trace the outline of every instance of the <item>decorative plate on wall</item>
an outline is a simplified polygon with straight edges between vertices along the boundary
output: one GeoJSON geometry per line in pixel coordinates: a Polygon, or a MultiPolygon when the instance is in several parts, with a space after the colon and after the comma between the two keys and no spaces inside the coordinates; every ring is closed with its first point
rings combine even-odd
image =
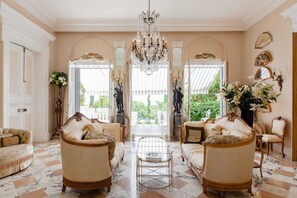
{"type": "Polygon", "coordinates": [[[255,49],[261,49],[266,46],[270,43],[272,42],[272,35],[268,32],[263,32],[257,39],[256,43],[255,44],[255,49]]]}
{"type": "Polygon", "coordinates": [[[265,52],[262,52],[256,57],[254,65],[257,66],[264,66],[272,62],[272,55],[267,51],[263,51],[265,52]]]}

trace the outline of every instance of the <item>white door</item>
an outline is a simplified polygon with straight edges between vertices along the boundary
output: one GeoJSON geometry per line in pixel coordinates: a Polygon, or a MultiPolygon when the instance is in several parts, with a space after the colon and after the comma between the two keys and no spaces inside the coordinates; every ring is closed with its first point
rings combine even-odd
{"type": "Polygon", "coordinates": [[[14,44],[10,44],[9,75],[9,128],[18,128],[22,129],[33,130],[33,97],[34,89],[33,85],[34,81],[34,54],[30,51],[20,46],[14,44]]]}

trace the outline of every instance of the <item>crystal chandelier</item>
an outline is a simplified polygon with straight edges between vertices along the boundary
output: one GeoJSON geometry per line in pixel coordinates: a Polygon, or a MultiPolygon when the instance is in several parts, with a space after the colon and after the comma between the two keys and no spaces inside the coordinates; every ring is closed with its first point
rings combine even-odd
{"type": "Polygon", "coordinates": [[[140,66],[140,70],[145,72],[147,75],[151,75],[154,71],[158,70],[158,66],[164,64],[168,64],[168,56],[167,43],[164,39],[164,36],[161,41],[160,33],[157,31],[156,22],[160,15],[154,11],[150,13],[150,0],[149,0],[147,13],[143,12],[139,16],[141,23],[141,31],[137,33],[136,39],[132,40],[131,58],[133,63],[140,66]]]}

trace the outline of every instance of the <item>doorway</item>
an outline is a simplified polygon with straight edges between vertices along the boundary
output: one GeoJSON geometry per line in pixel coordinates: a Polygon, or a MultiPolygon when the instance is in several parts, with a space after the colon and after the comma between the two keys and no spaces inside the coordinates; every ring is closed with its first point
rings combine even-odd
{"type": "Polygon", "coordinates": [[[130,94],[131,102],[131,118],[130,122],[131,128],[131,133],[137,136],[167,136],[169,131],[168,126],[169,122],[168,115],[168,91],[169,71],[168,65],[161,65],[158,70],[154,72],[150,75],[145,74],[145,72],[141,71],[139,66],[135,65],[131,65],[130,70],[130,84],[131,90],[130,94]]]}

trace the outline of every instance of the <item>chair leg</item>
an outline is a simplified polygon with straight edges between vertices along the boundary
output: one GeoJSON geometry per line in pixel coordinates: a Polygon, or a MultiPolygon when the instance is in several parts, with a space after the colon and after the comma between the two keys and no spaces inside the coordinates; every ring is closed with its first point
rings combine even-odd
{"type": "Polygon", "coordinates": [[[203,193],[206,193],[207,192],[207,188],[204,184],[203,186],[203,193]]]}
{"type": "Polygon", "coordinates": [[[183,155],[181,155],[182,159],[183,163],[184,162],[184,158],[183,155]]]}
{"type": "Polygon", "coordinates": [[[273,143],[271,143],[271,150],[273,153],[273,143]]]}
{"type": "Polygon", "coordinates": [[[65,192],[66,188],[66,187],[63,183],[62,192],[65,192]]]}
{"type": "Polygon", "coordinates": [[[108,184],[107,187],[107,192],[110,192],[111,188],[111,184],[108,184]]]}
{"type": "Polygon", "coordinates": [[[283,158],[285,158],[284,149],[284,143],[282,141],[282,152],[283,158]]]}
{"type": "Polygon", "coordinates": [[[248,190],[248,191],[251,195],[252,196],[253,196],[252,189],[251,185],[247,190],[248,190]]]}
{"type": "Polygon", "coordinates": [[[270,145],[269,141],[267,144],[267,157],[269,155],[270,145]]]}

